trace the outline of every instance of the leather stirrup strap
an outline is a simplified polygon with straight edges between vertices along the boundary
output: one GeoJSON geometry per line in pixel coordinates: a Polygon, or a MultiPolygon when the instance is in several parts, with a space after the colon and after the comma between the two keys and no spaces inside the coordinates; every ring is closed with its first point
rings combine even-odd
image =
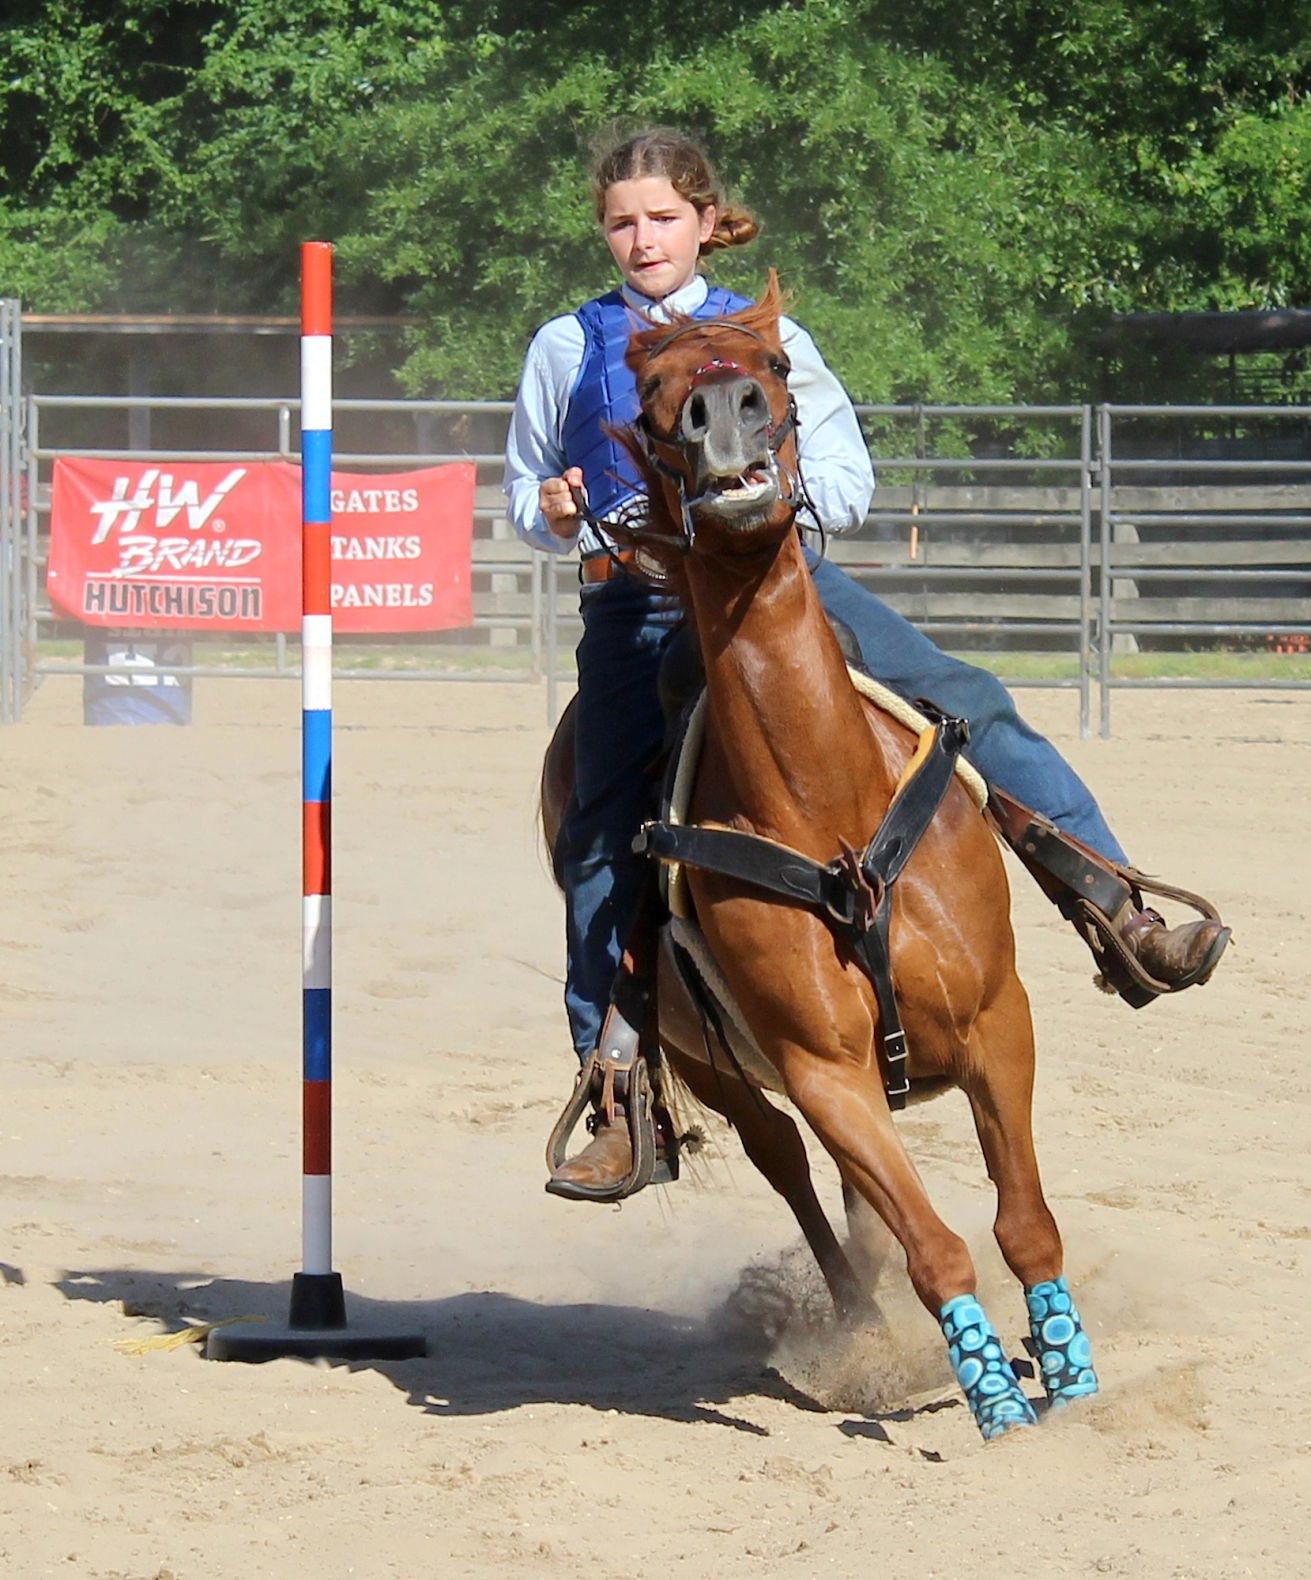
{"type": "Polygon", "coordinates": [[[1069,897],[1090,901],[1112,919],[1125,902],[1137,898],[1126,873],[1073,836],[1061,830],[1044,817],[990,785],[988,811],[996,828],[1052,901],[1059,906],[1069,897]]]}

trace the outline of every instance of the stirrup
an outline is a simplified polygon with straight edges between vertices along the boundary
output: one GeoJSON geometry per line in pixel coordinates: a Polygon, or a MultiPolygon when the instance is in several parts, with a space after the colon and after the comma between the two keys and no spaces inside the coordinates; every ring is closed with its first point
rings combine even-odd
{"type": "MultiPolygon", "coordinates": [[[[1058,903],[1062,912],[1088,941],[1101,967],[1099,983],[1105,991],[1117,994],[1135,1008],[1141,1008],[1158,997],[1180,991],[1209,979],[1228,943],[1231,931],[1225,926],[1202,962],[1192,971],[1172,982],[1165,982],[1148,972],[1114,926],[1113,917],[1092,899],[1071,894],[1058,903]]],[[[1143,892],[1182,903],[1200,914],[1204,920],[1221,921],[1217,908],[1200,895],[1146,876],[1136,868],[1116,866],[1115,871],[1124,879],[1135,907],[1143,909],[1143,892]]]]}
{"type": "Polygon", "coordinates": [[[628,1175],[613,1186],[591,1186],[549,1177],[546,1192],[568,1199],[607,1202],[619,1201],[654,1183],[672,1182],[679,1177],[679,1139],[662,1095],[658,1070],[653,1081],[651,1065],[634,1027],[612,1006],[602,1031],[601,1042],[584,1063],[572,1094],[549,1136],[546,1151],[547,1168],[552,1177],[567,1157],[569,1141],[585,1112],[592,1107],[610,1123],[618,1122],[621,1105],[631,1144],[632,1164],[628,1175]]]}
{"type": "Polygon", "coordinates": [[[1135,868],[1111,861],[992,785],[987,809],[998,832],[1090,947],[1100,968],[1099,985],[1139,1009],[1159,997],[1205,981],[1215,968],[1230,938],[1229,928],[1223,928],[1201,965],[1176,982],[1164,982],[1148,972],[1117,932],[1113,920],[1127,901],[1144,910],[1143,891],[1183,903],[1208,920],[1221,921],[1217,909],[1200,895],[1157,881],[1135,868]]]}

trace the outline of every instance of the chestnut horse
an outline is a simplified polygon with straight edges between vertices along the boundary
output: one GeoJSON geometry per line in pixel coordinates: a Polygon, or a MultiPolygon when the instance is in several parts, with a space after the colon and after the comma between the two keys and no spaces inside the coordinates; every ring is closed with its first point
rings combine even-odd
{"type": "MultiPolygon", "coordinates": [[[[731,316],[644,329],[629,344],[642,410],[630,445],[646,480],[647,520],[635,537],[660,561],[687,612],[706,673],[704,744],[685,822],[760,836],[823,865],[870,844],[916,751],[916,735],[857,691],[805,564],[794,519],[802,494],[776,280],[760,302],[731,316]]],[[[761,1096],[761,1085],[785,1092],[837,1165],[846,1195],[870,1206],[904,1249],[910,1283],[942,1329],[958,1379],[985,1439],[1036,1420],[979,1302],[970,1250],[937,1214],[893,1120],[881,1057],[885,1016],[872,980],[822,913],[724,872],[689,865],[682,871],[705,943],[765,1063],[709,1067],[710,1047],[667,970],[660,974],[659,1037],[665,1056],[698,1100],[729,1117],[749,1157],[790,1204],[841,1310],[858,1305],[858,1281],[814,1193],[800,1135],[791,1119],[761,1096]]],[[[958,1086],[968,1099],[997,1202],[995,1233],[1003,1258],[1026,1291],[1033,1351],[1052,1405],[1097,1391],[1088,1342],[1062,1272],[1062,1241],[1041,1187],[1031,1128],[1034,1040],[1028,999],[1017,973],[1006,876],[995,836],[961,783],[954,779],[891,891],[891,975],[906,1040],[911,1093],[958,1086]]],[[[569,782],[569,718],[564,719],[543,771],[543,813],[551,849],[569,782]]]]}

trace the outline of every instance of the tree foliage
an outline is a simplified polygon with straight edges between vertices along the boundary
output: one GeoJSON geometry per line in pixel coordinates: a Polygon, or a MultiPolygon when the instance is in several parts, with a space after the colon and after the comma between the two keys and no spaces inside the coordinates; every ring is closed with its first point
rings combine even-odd
{"type": "Polygon", "coordinates": [[[718,265],[725,282],[753,291],[773,265],[834,365],[861,399],[987,402],[1068,399],[1088,388],[1092,340],[1112,311],[1281,306],[1306,300],[1311,266],[1311,32],[1308,0],[1273,7],[1246,0],[992,0],[805,0],[749,6],[733,0],[652,0],[643,8],[517,0],[306,0],[293,14],[265,0],[17,0],[0,26],[0,290],[42,310],[291,311],[298,242],[316,236],[338,243],[341,311],[402,313],[415,319],[402,374],[412,391],[498,397],[512,390],[525,340],[537,323],[609,284],[608,258],[595,233],[586,176],[587,139],[615,117],[667,121],[701,132],[736,195],[764,219],[761,241],[718,265]]]}

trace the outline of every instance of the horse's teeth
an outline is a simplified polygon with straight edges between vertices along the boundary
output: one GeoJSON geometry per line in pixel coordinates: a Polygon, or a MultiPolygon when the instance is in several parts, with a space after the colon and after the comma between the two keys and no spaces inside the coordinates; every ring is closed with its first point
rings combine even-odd
{"type": "Polygon", "coordinates": [[[748,475],[740,475],[733,483],[721,486],[718,491],[722,498],[739,498],[758,494],[768,486],[768,479],[760,479],[752,480],[748,475]]]}

